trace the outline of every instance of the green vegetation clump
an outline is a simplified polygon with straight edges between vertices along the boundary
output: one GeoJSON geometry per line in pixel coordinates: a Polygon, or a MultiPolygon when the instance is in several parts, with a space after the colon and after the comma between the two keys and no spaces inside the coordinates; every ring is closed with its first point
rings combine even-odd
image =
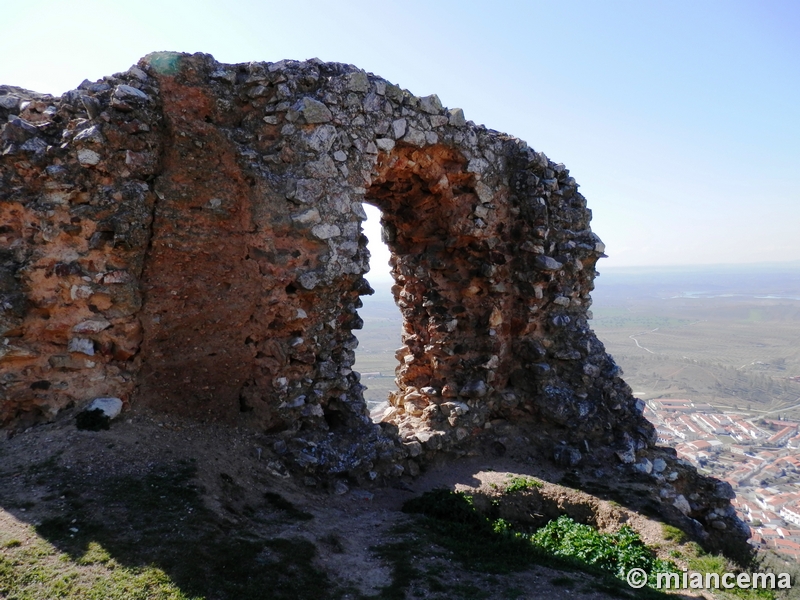
{"type": "Polygon", "coordinates": [[[576,559],[585,564],[594,566],[622,578],[630,569],[639,568],[651,575],[678,569],[673,563],[656,558],[651,548],[646,545],[631,527],[624,525],[615,533],[601,533],[591,526],[577,523],[566,515],[563,515],[531,535],[531,542],[554,556],[576,559]]]}
{"type": "Polygon", "coordinates": [[[543,487],[543,483],[535,478],[523,476],[515,476],[510,478],[510,479],[504,490],[505,493],[511,493],[543,487]]]}
{"type": "Polygon", "coordinates": [[[620,580],[628,570],[635,567],[642,568],[652,577],[658,572],[678,569],[672,563],[658,559],[653,552],[630,527],[624,526],[616,533],[601,533],[590,526],[577,523],[565,515],[533,533],[519,530],[509,521],[481,513],[475,506],[471,497],[461,492],[440,489],[431,491],[407,502],[402,509],[406,512],[423,514],[429,518],[424,523],[435,543],[447,549],[469,569],[493,573],[505,573],[527,568],[533,564],[544,564],[558,568],[580,569],[594,574],[611,576],[612,581],[604,581],[606,585],[625,591],[628,585],[620,580]]]}

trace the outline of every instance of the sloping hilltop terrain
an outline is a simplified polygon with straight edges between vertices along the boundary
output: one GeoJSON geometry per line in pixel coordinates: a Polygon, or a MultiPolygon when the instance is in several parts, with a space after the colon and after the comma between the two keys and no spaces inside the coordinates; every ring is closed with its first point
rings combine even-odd
{"type": "MultiPolygon", "coordinates": [[[[9,528],[26,521],[54,547],[29,544],[32,553],[62,552],[85,565],[123,565],[146,586],[174,578],[187,593],[222,597],[231,591],[187,587],[186,581],[253,580],[255,563],[280,581],[289,576],[334,593],[317,570],[317,533],[335,549],[364,532],[308,530],[311,497],[328,511],[355,501],[402,503],[402,491],[443,468],[478,467],[462,485],[504,493],[506,484],[477,476],[496,460],[513,459],[517,473],[595,490],[626,509],[657,517],[706,550],[746,560],[748,528],[734,515],[730,485],[699,474],[670,450],[657,447],[655,431],[587,322],[596,263],[605,247],[589,227],[591,215],[570,171],[516,138],[468,122],[460,109],[446,109],[435,95],[422,98],[352,66],[318,61],[224,65],[205,54],[151,53],[126,72],[88,83],[57,98],[6,86],[0,87],[0,259],[2,345],[0,351],[0,423],[5,431],[3,500],[15,518],[9,528]],[[381,208],[403,327],[397,384],[379,424],[371,420],[353,364],[362,295],[368,295],[366,239],[361,230],[364,201],[381,208]],[[121,420],[110,424],[102,410],[80,412],[97,399],[106,407],[123,407],[121,420]],[[291,521],[292,535],[269,536],[274,519],[291,521]],[[287,496],[306,493],[299,509],[287,496]]],[[[550,522],[571,505],[543,483],[521,486],[532,504],[509,514],[492,494],[428,496],[405,509],[434,518],[452,514],[474,533],[460,538],[527,545],[497,556],[540,556],[525,531],[550,522]]],[[[445,570],[449,556],[404,543],[402,528],[388,530],[376,553],[401,592],[427,568],[445,570]]],[[[4,541],[5,572],[18,573],[29,537],[4,541]]],[[[632,519],[611,509],[574,514],[577,520],[600,526],[632,519]]],[[[447,527],[431,547],[453,547],[453,532],[447,527]]]]}
{"type": "MultiPolygon", "coordinates": [[[[353,599],[574,598],[585,599],[686,597],[725,598],[724,590],[673,590],[669,596],[654,589],[635,590],[616,575],[619,564],[655,567],[660,560],[694,572],[723,572],[737,568],[705,552],[678,529],[666,526],[647,499],[650,483],[646,480],[597,480],[514,450],[505,456],[475,456],[430,467],[422,476],[371,489],[341,486],[332,491],[310,476],[285,471],[263,433],[131,410],[105,430],[87,432],[74,428],[74,408],[61,418],[13,437],[0,446],[0,597],[19,599],[200,598],[236,599],[353,599]],[[562,514],[612,536],[629,526],[643,542],[593,565],[509,535],[508,530],[531,533],[562,514]]],[[[771,556],[766,564],[777,572],[795,573],[797,569],[771,556]]],[[[573,536],[572,542],[597,549],[596,538],[573,536]]]]}

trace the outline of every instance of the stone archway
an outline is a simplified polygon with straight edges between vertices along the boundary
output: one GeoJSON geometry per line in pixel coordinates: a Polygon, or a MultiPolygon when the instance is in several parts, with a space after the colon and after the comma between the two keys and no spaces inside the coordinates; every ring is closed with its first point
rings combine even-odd
{"type": "Polygon", "coordinates": [[[444,319],[456,303],[452,297],[440,307],[438,301],[447,285],[438,272],[446,268],[459,271],[456,257],[465,244],[453,230],[453,225],[462,222],[469,216],[471,200],[474,196],[470,184],[473,176],[463,171],[466,162],[449,149],[437,147],[421,149],[405,146],[389,155],[379,156],[378,164],[381,174],[367,191],[366,197],[383,210],[383,224],[388,244],[393,254],[392,265],[396,286],[395,297],[405,317],[405,357],[402,377],[407,388],[435,387],[440,389],[447,384],[446,376],[439,372],[449,344],[445,333],[452,333],[456,324],[449,325],[444,319]]]}
{"type": "MultiPolygon", "coordinates": [[[[382,209],[386,236],[393,254],[394,295],[404,317],[403,347],[398,351],[398,392],[390,397],[392,408],[383,419],[399,426],[402,440],[423,441],[426,449],[455,448],[493,419],[547,423],[561,431],[562,440],[614,443],[607,398],[630,392],[613,384],[615,368],[586,324],[585,311],[599,245],[588,226],[583,198],[568,184],[561,190],[555,171],[550,171],[557,196],[550,198],[534,168],[548,175],[541,158],[523,148],[505,149],[507,183],[491,186],[486,160],[467,160],[459,148],[444,145],[416,146],[401,142],[378,156],[372,182],[364,197],[382,209]],[[579,231],[560,230],[565,220],[579,231]],[[520,161],[515,172],[514,158],[520,161]]],[[[568,173],[561,169],[560,180],[566,182],[568,173]]]]}
{"type": "Polygon", "coordinates": [[[404,318],[403,347],[396,355],[400,363],[397,372],[399,391],[389,399],[393,408],[385,418],[391,421],[404,417],[432,422],[444,403],[446,411],[464,388],[474,387],[474,398],[484,394],[494,379],[487,365],[502,349],[497,337],[488,335],[493,308],[489,291],[477,282],[493,263],[488,246],[482,244],[481,230],[487,226],[474,211],[483,206],[475,192],[475,175],[466,171],[467,161],[458,151],[441,145],[419,148],[400,144],[390,152],[377,156],[377,175],[364,197],[381,209],[386,240],[392,252],[393,294],[404,318]],[[486,368],[483,378],[466,381],[464,375],[473,374],[473,364],[486,368]]]}
{"type": "Polygon", "coordinates": [[[704,524],[718,546],[746,533],[730,506],[731,486],[702,476],[654,448],[656,432],[588,324],[595,264],[605,248],[589,227],[591,213],[568,170],[518,139],[466,121],[460,109],[445,109],[436,96],[419,97],[350,65],[317,61],[224,65],[207,55],[163,52],[147,56],[127,72],[82,85],[58,98],[0,85],[0,408],[0,427],[21,428],[56,417],[65,408],[109,396],[156,410],[244,425],[265,432],[284,461],[300,471],[365,480],[416,472],[424,462],[445,452],[465,453],[489,440],[501,444],[498,419],[524,433],[563,466],[615,463],[620,472],[649,472],[657,452],[675,474],[653,476],[665,513],[679,511],[704,524]],[[368,294],[366,238],[361,233],[364,200],[382,208],[394,257],[395,294],[406,321],[393,409],[379,426],[370,420],[353,365],[361,295],[368,294]]]}
{"type": "Polygon", "coordinates": [[[590,213],[569,172],[517,139],[466,122],[460,109],[444,109],[436,96],[420,98],[351,66],[315,61],[221,65],[208,56],[156,53],[123,75],[65,94],[57,109],[66,131],[30,130],[12,119],[3,129],[7,142],[4,177],[22,198],[41,197],[41,190],[60,189],[43,213],[35,203],[16,200],[4,214],[11,223],[38,222],[47,236],[18,244],[24,292],[35,311],[12,311],[19,350],[6,351],[3,363],[21,367],[3,402],[3,421],[10,424],[31,409],[56,413],[65,405],[103,395],[193,417],[245,423],[283,437],[293,460],[309,468],[332,472],[373,470],[410,451],[402,444],[424,442],[422,451],[467,448],[491,419],[504,418],[578,445],[588,442],[632,453],[653,443],[653,431],[586,322],[595,264],[604,249],[589,227],[590,213]],[[366,247],[360,231],[364,200],[382,208],[394,255],[395,294],[406,322],[394,409],[382,430],[369,421],[357,373],[352,372],[360,295],[368,293],[366,247]],[[33,160],[53,164],[53,182],[26,169],[15,156],[33,152],[33,160]],[[71,140],[46,155],[40,133],[71,140]]]}

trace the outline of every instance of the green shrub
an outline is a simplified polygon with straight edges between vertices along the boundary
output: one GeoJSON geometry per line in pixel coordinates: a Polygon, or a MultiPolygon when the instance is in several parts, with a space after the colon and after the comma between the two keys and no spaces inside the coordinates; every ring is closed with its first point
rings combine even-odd
{"type": "Polygon", "coordinates": [[[586,564],[598,567],[619,577],[623,577],[631,568],[642,568],[649,574],[676,568],[670,563],[657,559],[651,549],[647,547],[636,532],[627,525],[623,525],[618,532],[610,533],[602,533],[590,526],[577,523],[564,515],[539,530],[532,537],[532,542],[556,556],[574,558],[586,564]]]}

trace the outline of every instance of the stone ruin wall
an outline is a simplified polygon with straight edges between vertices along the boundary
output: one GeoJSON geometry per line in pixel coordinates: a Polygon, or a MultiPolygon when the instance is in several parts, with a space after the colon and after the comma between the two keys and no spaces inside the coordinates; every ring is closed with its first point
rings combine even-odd
{"type": "MultiPolygon", "coordinates": [[[[54,418],[60,411],[105,396],[188,417],[249,424],[275,436],[275,447],[297,466],[320,472],[370,478],[417,472],[421,463],[442,450],[462,454],[485,440],[493,422],[510,422],[552,442],[556,458],[568,467],[580,464],[586,452],[645,469],[654,451],[655,431],[588,324],[595,265],[605,248],[589,226],[591,213],[568,170],[516,138],[466,122],[460,109],[445,109],[435,95],[422,98],[352,66],[318,61],[224,65],[203,54],[154,53],[129,70],[54,98],[7,86],[0,86],[0,426],[19,429],[54,418]],[[369,294],[367,241],[361,230],[364,201],[380,207],[395,280],[392,290],[405,320],[395,393],[381,426],[369,419],[358,374],[352,371],[361,294],[369,294]]],[[[668,458],[681,476],[667,485],[666,499],[711,530],[713,520],[735,527],[729,490],[668,458]]]]}

